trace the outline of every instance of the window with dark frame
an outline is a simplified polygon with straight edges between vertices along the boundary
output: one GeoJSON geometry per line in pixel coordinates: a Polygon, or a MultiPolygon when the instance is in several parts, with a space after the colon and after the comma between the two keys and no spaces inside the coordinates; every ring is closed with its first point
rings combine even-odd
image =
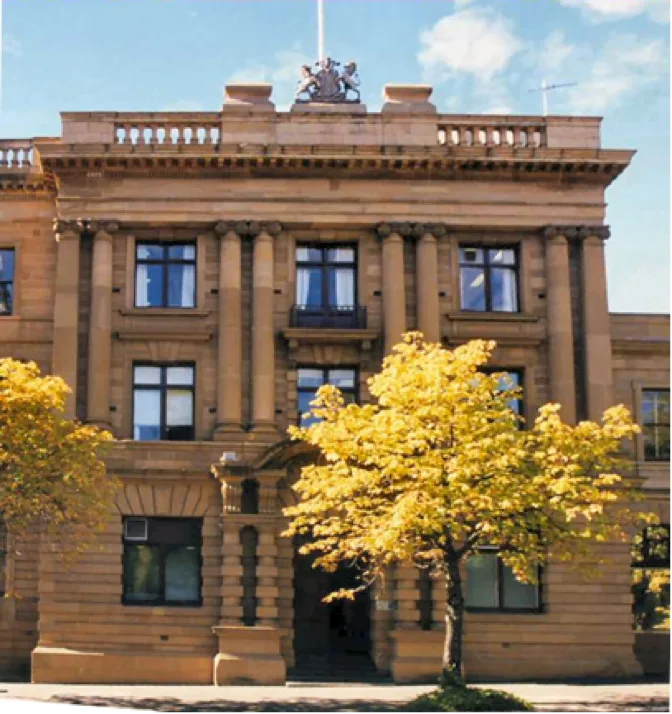
{"type": "Polygon", "coordinates": [[[294,310],[300,326],[347,327],[357,318],[357,253],[355,245],[306,245],[297,245],[295,256],[296,260],[296,302],[294,310]]]}
{"type": "Polygon", "coordinates": [[[643,389],[642,394],[642,431],[644,443],[644,457],[646,461],[670,461],[670,389],[643,389]]]}
{"type": "Polygon", "coordinates": [[[196,304],[196,242],[143,242],[136,243],[135,306],[142,308],[194,308],[196,304]]]}
{"type": "Polygon", "coordinates": [[[659,524],[645,527],[636,537],[633,546],[633,558],[632,567],[639,568],[670,568],[670,524],[659,524]]]}
{"type": "Polygon", "coordinates": [[[358,398],[357,379],[357,370],[353,368],[341,367],[311,367],[306,366],[297,368],[297,377],[298,407],[300,425],[306,427],[319,420],[309,414],[311,407],[311,403],[315,398],[318,388],[323,385],[330,384],[340,389],[347,404],[356,402],[358,398]]]}
{"type": "MultiPolygon", "coordinates": [[[[503,374],[499,381],[499,387],[500,391],[507,391],[513,389],[524,387],[524,370],[520,369],[512,369],[490,367],[480,370],[486,374],[503,374]]],[[[513,398],[509,401],[509,405],[514,412],[520,417],[524,417],[524,394],[519,398],[513,398]]]]}
{"type": "Polygon", "coordinates": [[[134,363],[133,368],[133,439],[140,441],[192,441],[195,437],[195,367],[193,363],[162,364],[150,363],[134,363]]]}
{"type": "Polygon", "coordinates": [[[123,519],[123,584],[122,601],[123,605],[197,607],[202,605],[202,518],[143,518],[130,516],[123,519]]]}
{"type": "Polygon", "coordinates": [[[0,248],[0,316],[12,316],[14,308],[14,293],[15,271],[15,250],[12,248],[0,248]]]}
{"type": "Polygon", "coordinates": [[[518,251],[516,247],[494,247],[461,245],[459,252],[461,292],[461,307],[463,311],[516,313],[520,311],[519,302],[519,270],[518,251]]]}
{"type": "Polygon", "coordinates": [[[540,583],[524,583],[516,579],[511,569],[503,563],[496,550],[482,549],[475,555],[469,558],[466,563],[467,576],[465,602],[468,610],[479,611],[538,612],[542,611],[541,588],[540,583]]]}

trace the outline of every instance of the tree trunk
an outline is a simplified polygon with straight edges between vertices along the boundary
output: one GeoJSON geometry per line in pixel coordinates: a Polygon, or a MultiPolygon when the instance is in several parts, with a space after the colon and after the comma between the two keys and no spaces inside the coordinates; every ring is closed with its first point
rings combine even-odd
{"type": "Polygon", "coordinates": [[[464,610],[464,603],[460,570],[460,558],[446,560],[445,578],[446,582],[446,599],[445,634],[441,683],[445,686],[454,686],[462,683],[462,653],[464,610]]]}

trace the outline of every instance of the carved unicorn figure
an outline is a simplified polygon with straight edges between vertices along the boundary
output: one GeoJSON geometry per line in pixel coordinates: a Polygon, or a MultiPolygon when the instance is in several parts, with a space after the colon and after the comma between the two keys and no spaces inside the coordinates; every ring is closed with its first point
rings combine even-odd
{"type": "Polygon", "coordinates": [[[347,64],[345,66],[339,78],[339,79],[343,86],[344,94],[344,98],[347,102],[347,94],[349,90],[356,94],[356,98],[350,101],[360,102],[360,92],[358,88],[360,84],[359,76],[357,74],[357,65],[353,60],[347,64]]]}
{"type": "Polygon", "coordinates": [[[309,98],[311,99],[319,89],[319,83],[316,76],[309,65],[303,65],[301,69],[302,78],[298,81],[295,97],[298,100],[302,99],[302,94],[308,94],[309,98]]]}

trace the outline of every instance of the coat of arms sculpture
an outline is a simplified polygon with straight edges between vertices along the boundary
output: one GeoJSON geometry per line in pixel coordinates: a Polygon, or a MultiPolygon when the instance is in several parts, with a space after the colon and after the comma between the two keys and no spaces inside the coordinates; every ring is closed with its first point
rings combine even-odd
{"type": "Polygon", "coordinates": [[[360,103],[359,79],[356,62],[348,62],[340,73],[337,68],[341,65],[330,58],[314,63],[318,70],[314,72],[310,65],[302,65],[302,78],[297,84],[295,99],[297,103],[360,103]],[[355,97],[348,97],[349,92],[353,93],[355,97]]]}

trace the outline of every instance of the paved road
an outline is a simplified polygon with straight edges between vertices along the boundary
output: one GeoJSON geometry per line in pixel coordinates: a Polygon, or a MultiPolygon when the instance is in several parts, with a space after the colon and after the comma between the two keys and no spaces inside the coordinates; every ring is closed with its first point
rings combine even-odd
{"type": "MultiPolygon", "coordinates": [[[[283,712],[397,711],[407,701],[432,688],[427,686],[359,685],[289,685],[285,687],[235,687],[43,685],[0,683],[0,713],[9,714],[60,714],[70,710],[60,704],[78,704],[77,714],[83,714],[90,711],[101,714],[100,706],[134,710],[133,714],[143,711],[156,712],[195,712],[226,711],[283,712]]],[[[526,683],[488,685],[516,694],[533,703],[538,711],[600,712],[669,711],[669,685],[661,683],[597,684],[544,684],[526,683]]]]}

